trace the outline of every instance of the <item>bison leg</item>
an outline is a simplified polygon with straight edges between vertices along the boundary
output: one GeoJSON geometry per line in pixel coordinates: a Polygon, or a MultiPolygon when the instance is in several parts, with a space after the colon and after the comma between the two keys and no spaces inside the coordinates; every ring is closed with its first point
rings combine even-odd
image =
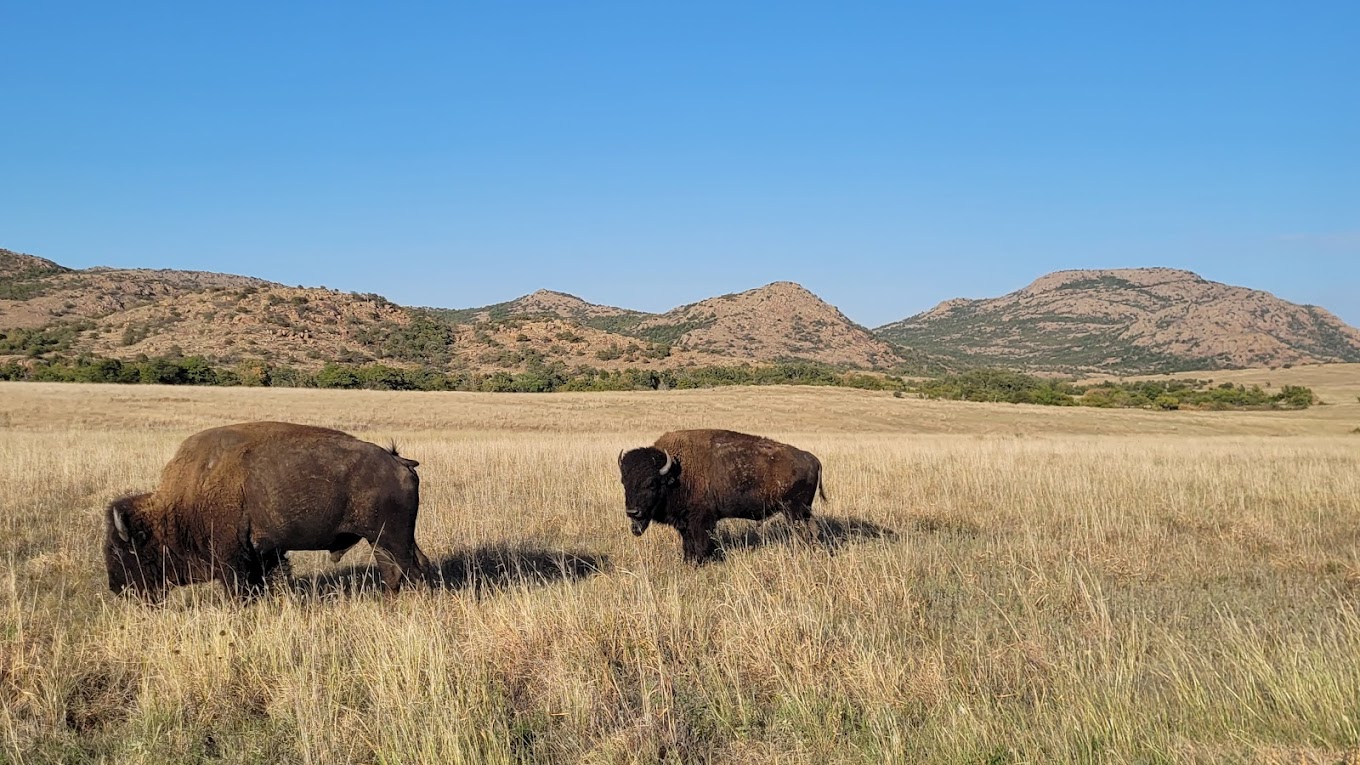
{"type": "Polygon", "coordinates": [[[810,515],[808,515],[795,522],[799,529],[802,542],[810,547],[816,547],[822,542],[821,533],[821,525],[810,515]]]}
{"type": "Polygon", "coordinates": [[[820,526],[812,516],[811,507],[805,504],[794,504],[785,511],[786,518],[800,528],[802,538],[808,545],[816,545],[820,540],[820,526]]]}
{"type": "Polygon", "coordinates": [[[821,542],[821,535],[822,527],[820,523],[809,514],[803,521],[804,531],[809,544],[815,545],[821,542]]]}
{"type": "Polygon", "coordinates": [[[716,524],[693,521],[681,531],[683,559],[687,562],[700,565],[716,557],[716,547],[714,539],[716,524]]]}
{"type": "Polygon", "coordinates": [[[260,565],[247,565],[225,569],[220,576],[223,585],[229,597],[244,602],[252,601],[266,590],[266,579],[264,571],[260,565]]]}
{"type": "Polygon", "coordinates": [[[273,554],[263,555],[256,549],[248,544],[220,557],[213,564],[213,576],[221,582],[229,597],[245,602],[252,600],[265,590],[267,573],[273,566],[266,565],[266,557],[274,557],[273,554]]]}
{"type": "Polygon", "coordinates": [[[285,587],[292,575],[292,567],[287,555],[287,551],[278,551],[264,554],[262,558],[262,578],[269,587],[285,587]]]}
{"type": "Polygon", "coordinates": [[[412,543],[415,553],[416,561],[419,568],[421,577],[428,582],[429,579],[434,573],[431,563],[426,555],[413,540],[412,543]]]}

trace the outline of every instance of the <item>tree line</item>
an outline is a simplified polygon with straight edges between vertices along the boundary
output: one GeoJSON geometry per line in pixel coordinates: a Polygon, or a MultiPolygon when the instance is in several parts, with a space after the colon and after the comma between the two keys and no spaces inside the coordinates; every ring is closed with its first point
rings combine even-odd
{"type": "Polygon", "coordinates": [[[427,367],[397,367],[379,363],[352,364],[328,363],[315,370],[251,359],[226,367],[202,357],[173,355],[124,360],[89,356],[8,362],[0,365],[0,380],[142,384],[290,387],[301,388],[545,393],[559,391],[627,391],[706,388],[730,385],[813,385],[891,391],[897,396],[912,394],[920,398],[1043,405],[1160,409],[1302,409],[1318,402],[1308,387],[1287,385],[1274,389],[1190,379],[1110,381],[1087,385],[1000,369],[977,369],[920,380],[842,370],[826,364],[804,361],[663,369],[628,368],[612,370],[583,366],[569,368],[561,362],[532,361],[521,371],[443,371],[427,367]]]}
{"type": "Polygon", "coordinates": [[[560,362],[531,362],[521,371],[442,371],[426,367],[397,367],[379,363],[352,364],[328,363],[316,370],[250,359],[231,366],[221,366],[201,356],[172,355],[124,360],[89,356],[8,362],[0,365],[0,380],[142,384],[292,387],[342,389],[508,392],[613,391],[703,388],[730,385],[796,384],[850,387],[879,390],[901,390],[902,378],[841,371],[823,363],[790,361],[766,365],[707,366],[659,370],[632,368],[610,370],[583,366],[571,368],[560,362]]]}

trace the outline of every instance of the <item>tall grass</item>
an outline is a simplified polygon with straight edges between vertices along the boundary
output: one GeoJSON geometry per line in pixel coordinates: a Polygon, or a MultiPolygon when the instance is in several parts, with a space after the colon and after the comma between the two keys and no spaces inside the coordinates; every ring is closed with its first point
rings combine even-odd
{"type": "MultiPolygon", "coordinates": [[[[559,397],[466,400],[485,409],[471,428],[430,428],[429,420],[460,415],[429,406],[355,411],[334,404],[368,399],[325,393],[334,420],[364,419],[374,441],[393,437],[422,464],[421,545],[440,566],[441,586],[388,599],[367,585],[368,548],[333,566],[322,553],[295,553],[292,585],[244,608],[208,585],[178,589],[160,610],[113,598],[105,588],[99,549],[100,508],[113,493],[150,485],[180,439],[204,423],[200,405],[120,390],[162,423],[136,429],[96,405],[0,432],[0,762],[642,762],[1356,762],[1360,746],[1360,441],[1348,436],[1165,435],[986,435],[988,417],[958,420],[961,406],[827,393],[817,413],[764,429],[823,458],[829,495],[821,543],[810,545],[781,521],[724,525],[725,562],[696,568],[681,563],[676,534],[660,527],[635,540],[627,531],[614,461],[619,448],[652,440],[652,413],[576,400],[565,414],[559,397]],[[917,419],[956,417],[959,434],[908,435],[856,424],[894,417],[903,405],[917,419]]],[[[722,397],[732,417],[753,419],[790,405],[768,390],[722,397]]],[[[714,401],[698,397],[693,409],[661,397],[677,422],[711,418],[714,401]]],[[[243,390],[238,409],[287,414],[243,390]]],[[[1122,421],[1091,410],[1079,433],[1122,421]]]]}

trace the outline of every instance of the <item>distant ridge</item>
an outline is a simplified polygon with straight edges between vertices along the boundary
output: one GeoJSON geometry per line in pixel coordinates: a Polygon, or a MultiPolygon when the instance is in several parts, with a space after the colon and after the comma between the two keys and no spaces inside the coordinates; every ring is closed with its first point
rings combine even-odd
{"type": "Polygon", "coordinates": [[[1209,281],[1192,272],[1168,268],[1058,271],[1039,278],[1025,288],[994,299],[950,299],[921,314],[877,328],[874,334],[893,342],[967,363],[1049,371],[1141,373],[1213,368],[1242,368],[1291,364],[1360,361],[1360,332],[1321,307],[1293,304],[1261,291],[1209,281]]]}
{"type": "Polygon", "coordinates": [[[104,267],[76,270],[67,268],[45,259],[0,249],[0,329],[43,327],[54,322],[97,318],[151,303],[209,289],[269,285],[266,281],[250,277],[195,271],[139,269],[120,269],[104,267]]]}
{"type": "Polygon", "coordinates": [[[64,272],[70,270],[49,260],[0,248],[0,279],[8,282],[33,279],[52,274],[64,272]]]}
{"type": "Polygon", "coordinates": [[[123,359],[170,354],[196,355],[224,365],[255,358],[312,369],[330,362],[355,364],[374,363],[481,372],[519,372],[556,363],[568,369],[672,368],[807,361],[848,369],[895,371],[920,360],[913,354],[900,352],[797,284],[778,282],[745,292],[717,297],[657,314],[589,303],[575,295],[544,289],[507,302],[467,309],[402,307],[374,294],[344,293],[323,288],[292,287],[248,277],[201,272],[103,268],[71,270],[42,259],[5,251],[0,256],[0,305],[0,356],[89,354],[123,359]]]}
{"type": "Polygon", "coordinates": [[[951,299],[924,313],[869,331],[797,283],[780,280],[752,290],[710,298],[657,314],[591,303],[575,295],[544,289],[503,303],[463,309],[403,307],[376,295],[282,285],[253,277],[193,271],[105,268],[73,270],[42,258],[0,249],[0,359],[90,355],[125,359],[178,354],[202,356],[219,365],[258,359],[310,369],[330,363],[390,365],[485,373],[549,368],[651,369],[801,362],[900,374],[921,374],[982,365],[1041,371],[1136,374],[1195,369],[1360,361],[1360,332],[1319,307],[1290,304],[1265,292],[1208,281],[1189,271],[1161,268],[1061,271],[1043,276],[1021,290],[993,299],[951,299]]]}

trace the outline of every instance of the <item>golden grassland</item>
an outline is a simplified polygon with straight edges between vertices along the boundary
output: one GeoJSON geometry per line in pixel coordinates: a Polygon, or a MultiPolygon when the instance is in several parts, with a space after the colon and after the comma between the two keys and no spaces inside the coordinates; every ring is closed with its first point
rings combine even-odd
{"type": "Polygon", "coordinates": [[[1358,378],[1328,372],[1327,405],[1298,412],[1141,412],[927,401],[854,390],[799,388],[530,395],[0,384],[0,762],[461,763],[1360,762],[1360,436],[1358,378]],[[422,465],[420,540],[442,575],[440,587],[386,598],[366,585],[371,560],[365,544],[336,566],[321,553],[295,553],[292,583],[250,606],[229,602],[215,584],[181,588],[158,610],[107,593],[100,554],[102,505],[119,492],[149,488],[182,437],[207,426],[268,417],[340,427],[380,443],[393,439],[422,465]],[[822,542],[810,545],[780,521],[724,524],[725,561],[697,568],[682,564],[676,534],[660,527],[635,540],[624,522],[615,455],[671,428],[721,426],[768,434],[816,452],[826,465],[822,542]]]}

